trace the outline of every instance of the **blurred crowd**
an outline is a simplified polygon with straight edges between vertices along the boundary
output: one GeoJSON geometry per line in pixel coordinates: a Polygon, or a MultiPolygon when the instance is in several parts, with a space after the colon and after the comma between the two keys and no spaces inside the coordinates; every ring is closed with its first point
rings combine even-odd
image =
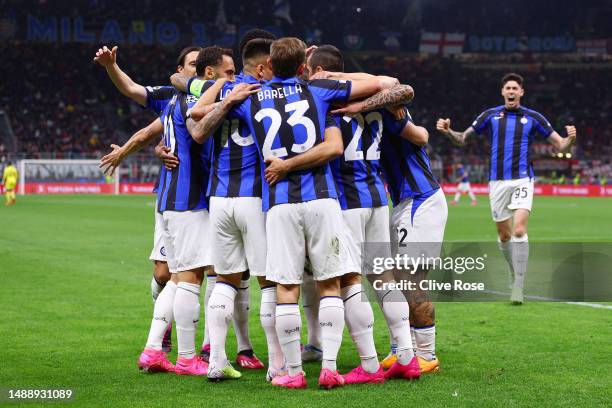
{"type": "MultiPolygon", "coordinates": [[[[216,30],[228,32],[249,26],[275,27],[284,34],[301,36],[314,43],[332,42],[343,50],[347,47],[342,38],[348,33],[357,32],[375,46],[379,45],[381,32],[398,31],[403,41],[417,44],[422,30],[507,35],[555,35],[569,33],[576,38],[612,37],[612,26],[604,22],[612,15],[612,6],[607,1],[566,2],[552,10],[549,2],[520,0],[511,3],[407,0],[301,2],[289,0],[251,1],[223,0],[176,3],[154,0],[127,3],[117,0],[92,0],[81,2],[63,2],[47,0],[0,0],[3,15],[19,20],[30,14],[42,19],[46,16],[82,16],[91,31],[99,30],[95,23],[115,18],[123,26],[143,16],[142,10],[148,10],[146,18],[154,21],[203,22],[208,28],[209,39],[216,30]]],[[[484,109],[501,103],[499,79],[515,63],[522,64],[518,72],[525,77],[526,96],[522,103],[544,114],[563,136],[565,124],[577,125],[579,142],[572,160],[601,163],[594,170],[574,164],[586,178],[608,171],[612,150],[611,99],[605,94],[612,86],[612,75],[608,60],[604,68],[586,58],[563,67],[564,61],[550,54],[553,65],[524,56],[483,55],[474,61],[463,57],[446,58],[362,51],[347,54],[347,70],[361,70],[395,76],[414,87],[416,96],[411,108],[412,117],[430,131],[432,161],[440,177],[445,177],[444,167],[456,162],[471,163],[478,178],[486,177],[488,140],[474,138],[465,149],[457,149],[434,132],[437,117],[451,117],[453,129],[465,129],[484,109]]],[[[13,39],[0,43],[4,64],[0,64],[0,109],[6,112],[18,143],[16,152],[11,152],[0,134],[0,155],[15,153],[32,157],[57,157],[98,156],[107,150],[110,143],[122,142],[155,117],[118,93],[108,79],[103,68],[91,62],[99,44],[26,43],[22,25],[13,39]]],[[[119,46],[118,63],[135,81],[144,85],[165,85],[175,69],[175,59],[185,40],[174,47],[134,45],[119,46]]]]}

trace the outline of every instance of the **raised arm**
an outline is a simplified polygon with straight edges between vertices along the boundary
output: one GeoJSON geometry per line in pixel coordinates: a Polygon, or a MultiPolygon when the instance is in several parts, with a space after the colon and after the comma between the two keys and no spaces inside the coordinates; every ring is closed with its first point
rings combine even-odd
{"type": "Polygon", "coordinates": [[[554,146],[557,151],[563,153],[567,152],[570,148],[575,142],[577,134],[575,126],[565,126],[567,134],[567,137],[563,138],[554,130],[547,139],[548,142],[554,146]]]}
{"type": "Polygon", "coordinates": [[[320,166],[341,155],[344,151],[344,147],[341,132],[338,127],[329,127],[325,129],[324,137],[324,141],[305,152],[285,160],[272,156],[265,158],[266,167],[265,174],[266,181],[271,185],[275,184],[291,172],[320,166]]]}
{"type": "Polygon", "coordinates": [[[146,127],[136,132],[124,145],[120,146],[115,144],[111,144],[112,151],[101,159],[99,166],[103,171],[106,174],[112,175],[116,169],[126,157],[138,151],[160,136],[163,131],[163,125],[160,119],[158,117],[146,127]]]}
{"type": "Polygon", "coordinates": [[[471,126],[463,132],[454,131],[450,127],[451,120],[447,118],[448,119],[438,119],[436,125],[436,129],[441,133],[447,136],[455,145],[460,146],[465,146],[468,137],[476,134],[475,129],[471,126]]]}
{"type": "Polygon", "coordinates": [[[104,46],[98,50],[93,60],[105,68],[112,82],[121,93],[131,99],[143,106],[146,104],[146,99],[147,95],[145,87],[136,83],[125,73],[118,67],[116,60],[118,47],[116,46],[110,50],[105,46],[104,46]]]}

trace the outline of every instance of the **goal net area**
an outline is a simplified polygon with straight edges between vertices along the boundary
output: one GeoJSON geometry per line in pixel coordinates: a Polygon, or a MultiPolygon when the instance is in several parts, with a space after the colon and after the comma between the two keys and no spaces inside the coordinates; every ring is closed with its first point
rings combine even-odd
{"type": "Polygon", "coordinates": [[[134,162],[130,165],[119,167],[113,176],[106,176],[99,167],[99,161],[94,159],[60,160],[23,159],[18,162],[19,180],[19,194],[23,195],[30,194],[144,194],[152,192],[159,169],[155,166],[144,165],[134,162]]]}

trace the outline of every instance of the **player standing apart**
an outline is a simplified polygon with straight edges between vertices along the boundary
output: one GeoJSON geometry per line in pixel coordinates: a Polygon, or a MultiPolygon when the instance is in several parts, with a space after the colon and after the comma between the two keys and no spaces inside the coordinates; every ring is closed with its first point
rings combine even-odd
{"type": "Polygon", "coordinates": [[[9,161],[4,169],[3,174],[2,183],[5,189],[5,205],[7,206],[15,204],[16,202],[15,188],[16,188],[18,176],[18,172],[15,166],[9,161]]]}
{"type": "Polygon", "coordinates": [[[475,196],[471,188],[469,180],[469,174],[462,164],[460,163],[456,165],[455,176],[457,177],[455,178],[460,180],[457,187],[457,191],[454,198],[450,203],[452,205],[456,205],[459,201],[462,194],[468,194],[471,200],[472,207],[478,204],[475,196]]]}
{"type": "Polygon", "coordinates": [[[501,83],[501,93],[505,104],[487,110],[481,113],[467,130],[460,132],[452,130],[450,119],[438,119],[436,128],[458,146],[464,146],[468,137],[484,133],[490,140],[489,194],[492,216],[497,228],[499,247],[510,267],[512,282],[511,303],[523,304],[523,291],[529,254],[527,226],[532,206],[534,187],[534,173],[529,152],[530,144],[537,140],[547,140],[560,152],[566,152],[576,140],[576,130],[574,126],[566,126],[567,137],[563,138],[554,129],[543,115],[520,104],[521,97],[524,95],[523,78],[517,74],[511,73],[504,76],[501,83]]]}

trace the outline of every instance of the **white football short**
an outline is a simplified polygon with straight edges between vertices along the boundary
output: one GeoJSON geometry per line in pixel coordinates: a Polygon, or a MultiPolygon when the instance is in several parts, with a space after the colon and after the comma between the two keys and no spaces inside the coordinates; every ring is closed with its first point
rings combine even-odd
{"type": "Polygon", "coordinates": [[[248,269],[253,276],[266,276],[266,243],[265,214],[262,210],[262,199],[257,197],[210,197],[210,220],[212,251],[212,258],[216,273],[222,275],[246,271],[248,269]]]}
{"type": "Polygon", "coordinates": [[[521,178],[523,179],[505,180],[494,180],[489,182],[489,194],[492,217],[495,222],[500,222],[510,219],[513,215],[513,211],[517,209],[525,209],[531,212],[534,192],[534,180],[530,178],[521,178]]]}
{"type": "Polygon", "coordinates": [[[314,279],[319,281],[341,276],[349,272],[348,267],[350,260],[346,229],[338,201],[334,199],[318,199],[301,203],[283,204],[275,205],[267,212],[266,221],[267,243],[267,280],[283,284],[301,284],[304,271],[306,250],[309,257],[314,279]]]}
{"type": "Polygon", "coordinates": [[[163,219],[162,215],[157,210],[157,200],[155,203],[155,224],[154,233],[153,248],[150,255],[149,259],[152,261],[156,261],[167,262],[166,255],[163,238],[163,219]]]}
{"type": "Polygon", "coordinates": [[[207,209],[192,211],[164,211],[162,215],[162,227],[164,243],[169,270],[172,273],[176,273],[189,270],[212,265],[211,258],[210,240],[209,213],[207,209]]]}
{"type": "Polygon", "coordinates": [[[342,213],[348,233],[351,261],[349,265],[350,271],[369,274],[373,274],[373,266],[374,258],[387,258],[391,257],[391,250],[389,226],[389,209],[386,205],[381,207],[369,208],[360,208],[344,210],[342,213]]]}
{"type": "Polygon", "coordinates": [[[471,186],[469,182],[460,182],[457,187],[458,191],[462,193],[466,193],[470,191],[471,190],[471,186]]]}
{"type": "Polygon", "coordinates": [[[391,221],[391,232],[392,248],[396,249],[398,254],[407,254],[412,257],[439,258],[448,214],[448,209],[445,196],[441,188],[429,194],[404,199],[392,210],[391,221]]]}

